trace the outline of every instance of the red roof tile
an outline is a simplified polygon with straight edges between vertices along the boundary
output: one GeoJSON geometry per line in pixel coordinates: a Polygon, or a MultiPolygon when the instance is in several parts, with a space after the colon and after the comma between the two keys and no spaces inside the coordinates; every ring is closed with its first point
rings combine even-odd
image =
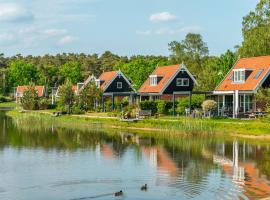
{"type": "Polygon", "coordinates": [[[119,72],[115,71],[111,71],[107,72],[103,72],[98,79],[102,82],[101,83],[100,87],[103,91],[111,81],[117,74],[119,72]]]}
{"type": "MultiPolygon", "coordinates": [[[[40,97],[44,96],[44,91],[45,87],[43,86],[35,86],[35,89],[38,93],[38,97],[40,97]]],[[[23,94],[23,92],[24,92],[30,87],[28,86],[18,86],[16,92],[19,93],[23,94]]]]}
{"type": "Polygon", "coordinates": [[[144,83],[139,90],[140,93],[160,93],[171,79],[175,74],[181,66],[181,65],[177,64],[179,65],[175,65],[167,66],[157,67],[153,73],[150,75],[157,75],[158,77],[162,77],[162,78],[158,83],[156,86],[151,86],[150,83],[150,78],[147,79],[144,83]]]}
{"type": "Polygon", "coordinates": [[[238,60],[222,82],[218,85],[215,91],[231,91],[235,90],[244,91],[252,91],[257,89],[257,88],[268,73],[270,68],[270,56],[260,56],[262,57],[243,58],[238,60]],[[234,83],[233,81],[233,77],[230,81],[230,78],[233,74],[233,70],[235,70],[236,69],[245,69],[252,70],[251,74],[247,78],[244,83],[234,83]],[[262,69],[264,69],[260,76],[256,79],[253,78],[257,75],[256,74],[262,69]]]}

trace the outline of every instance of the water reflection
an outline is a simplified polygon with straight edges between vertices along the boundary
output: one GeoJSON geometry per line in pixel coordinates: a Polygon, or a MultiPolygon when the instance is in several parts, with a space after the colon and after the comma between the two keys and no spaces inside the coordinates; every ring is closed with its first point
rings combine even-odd
{"type": "Polygon", "coordinates": [[[31,130],[31,124],[20,126],[15,122],[3,116],[0,116],[0,160],[2,164],[0,168],[0,176],[4,178],[0,182],[0,199],[10,199],[14,193],[18,193],[18,199],[39,199],[44,196],[44,199],[69,199],[83,195],[100,195],[123,188],[128,193],[125,199],[186,199],[190,198],[199,199],[256,199],[270,196],[270,151],[268,142],[261,143],[257,141],[233,140],[211,137],[185,137],[181,138],[167,137],[151,137],[147,134],[140,134],[125,132],[112,133],[84,130],[86,131],[73,130],[51,126],[31,130]],[[142,195],[137,188],[143,183],[148,183],[151,189],[142,195]],[[18,171],[14,169],[19,161],[21,165],[18,171]],[[45,172],[47,167],[50,172],[45,172]],[[47,196],[49,192],[52,196],[47,196]],[[29,191],[28,193],[21,191],[29,191]]]}

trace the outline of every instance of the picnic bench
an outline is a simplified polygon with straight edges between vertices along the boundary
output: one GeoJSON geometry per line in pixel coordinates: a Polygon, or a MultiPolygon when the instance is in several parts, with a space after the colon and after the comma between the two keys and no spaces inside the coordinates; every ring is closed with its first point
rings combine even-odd
{"type": "Polygon", "coordinates": [[[139,119],[144,118],[151,117],[152,113],[152,111],[150,110],[140,110],[137,114],[136,118],[139,119]]]}

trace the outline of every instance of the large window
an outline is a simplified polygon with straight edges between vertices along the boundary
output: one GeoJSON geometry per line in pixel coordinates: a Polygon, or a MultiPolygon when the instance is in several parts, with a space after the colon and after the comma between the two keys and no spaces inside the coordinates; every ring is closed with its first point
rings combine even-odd
{"type": "Polygon", "coordinates": [[[176,81],[176,86],[189,86],[189,79],[187,78],[177,78],[176,81]]]}
{"type": "Polygon", "coordinates": [[[150,86],[156,86],[157,84],[157,76],[155,75],[151,75],[150,78],[150,86]]]}
{"type": "Polygon", "coordinates": [[[237,69],[239,70],[234,70],[233,81],[236,83],[241,83],[245,82],[245,70],[243,69],[237,69]]]}

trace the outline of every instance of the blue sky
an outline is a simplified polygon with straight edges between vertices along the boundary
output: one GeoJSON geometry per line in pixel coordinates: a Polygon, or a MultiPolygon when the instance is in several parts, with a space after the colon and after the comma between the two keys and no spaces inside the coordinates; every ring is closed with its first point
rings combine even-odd
{"type": "Polygon", "coordinates": [[[255,8],[258,0],[146,0],[0,0],[0,51],[8,55],[14,55],[20,53],[24,55],[30,54],[35,55],[53,54],[65,52],[84,53],[96,53],[100,54],[105,51],[109,50],[120,55],[126,55],[130,56],[136,54],[169,55],[168,47],[168,43],[174,40],[181,41],[188,32],[200,33],[207,44],[211,55],[218,55],[225,52],[227,49],[231,49],[242,41],[241,30],[242,17],[255,8]]]}

